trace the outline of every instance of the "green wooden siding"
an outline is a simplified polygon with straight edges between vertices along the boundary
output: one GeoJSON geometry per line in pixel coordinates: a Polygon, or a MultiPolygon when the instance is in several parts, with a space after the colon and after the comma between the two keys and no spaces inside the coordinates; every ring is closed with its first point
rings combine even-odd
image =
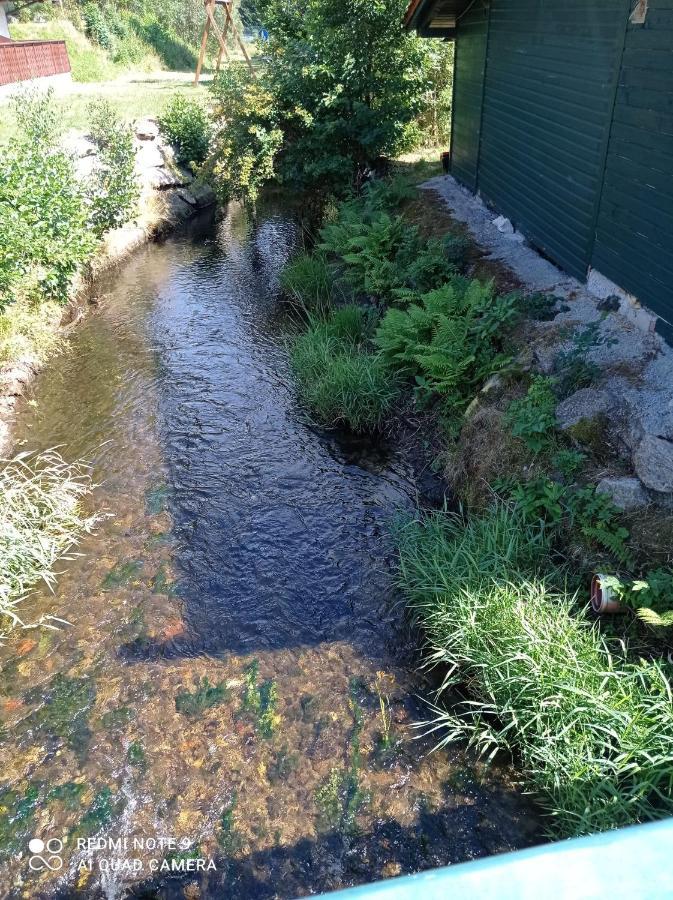
{"type": "MultiPolygon", "coordinates": [[[[492,0],[491,5],[477,186],[484,199],[509,218],[544,253],[576,277],[584,278],[590,261],[601,181],[630,0],[492,0]]],[[[458,29],[458,60],[461,54],[461,33],[458,29]]],[[[454,122],[458,125],[461,109],[457,105],[454,122]]]]}
{"type": "Polygon", "coordinates": [[[487,36],[488,7],[486,0],[477,0],[459,21],[454,68],[454,102],[453,111],[451,171],[456,178],[472,190],[476,190],[480,137],[480,132],[487,36]]]}
{"type": "Polygon", "coordinates": [[[628,25],[611,131],[592,262],[593,266],[621,287],[636,295],[641,301],[669,323],[673,323],[673,0],[651,0],[645,25],[628,25]]]}

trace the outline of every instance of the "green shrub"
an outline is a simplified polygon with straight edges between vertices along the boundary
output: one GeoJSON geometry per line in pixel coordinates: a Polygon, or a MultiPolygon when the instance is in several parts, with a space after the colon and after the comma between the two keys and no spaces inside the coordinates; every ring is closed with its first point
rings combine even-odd
{"type": "Polygon", "coordinates": [[[95,234],[99,237],[106,231],[124,223],[135,209],[139,198],[139,191],[135,174],[135,157],[132,129],[120,120],[111,104],[103,99],[89,104],[90,132],[99,147],[99,166],[90,178],[89,189],[91,206],[90,219],[95,234]]]}
{"type": "Polygon", "coordinates": [[[19,622],[16,607],[28,590],[41,580],[51,587],[56,580],[51,566],[75,544],[82,533],[91,529],[96,519],[85,515],[81,507],[82,497],[91,490],[91,481],[88,470],[84,465],[67,465],[56,451],[51,450],[36,456],[21,453],[0,470],[0,616],[19,622]]]}
{"type": "Polygon", "coordinates": [[[382,427],[398,394],[398,386],[396,380],[379,355],[368,353],[360,345],[366,333],[366,313],[355,305],[337,310],[327,322],[314,323],[307,332],[298,338],[291,349],[291,361],[302,399],[322,423],[332,427],[345,425],[355,432],[374,431],[382,427]]]}
{"type": "Polygon", "coordinates": [[[303,309],[310,313],[325,313],[330,309],[332,300],[333,280],[331,271],[323,255],[319,253],[310,253],[302,252],[293,257],[284,267],[281,273],[280,282],[282,290],[291,298],[300,304],[303,309]]]}
{"type": "Polygon", "coordinates": [[[558,402],[553,390],[555,379],[535,374],[526,395],[522,399],[513,401],[508,408],[506,418],[513,435],[522,439],[529,449],[537,453],[550,445],[557,425],[555,411],[558,402]]]}
{"type": "Polygon", "coordinates": [[[249,72],[227,67],[216,76],[211,87],[215,106],[213,116],[217,126],[212,152],[207,167],[211,175],[215,189],[222,200],[234,198],[255,202],[262,185],[275,177],[275,161],[283,142],[283,132],[279,126],[272,95],[258,79],[254,79],[249,72]]]}
{"type": "Polygon", "coordinates": [[[188,166],[194,171],[204,162],[208,153],[211,131],[210,121],[202,105],[196,100],[177,93],[173,97],[159,118],[159,127],[166,138],[174,147],[178,161],[188,166]]]}
{"type": "Polygon", "coordinates": [[[56,121],[50,92],[23,93],[15,102],[17,132],[0,157],[0,219],[2,226],[0,237],[0,310],[27,293],[35,299],[45,298],[65,302],[73,278],[79,266],[91,256],[95,247],[95,238],[88,226],[88,207],[84,190],[76,177],[73,161],[56,143],[56,121]]]}
{"type": "Polygon", "coordinates": [[[400,583],[411,609],[427,635],[426,659],[429,665],[441,665],[446,674],[435,707],[436,720],[427,727],[445,732],[439,744],[466,738],[489,758],[500,750],[516,753],[529,788],[536,792],[549,815],[548,830],[557,837],[585,834],[673,815],[673,708],[670,685],[657,662],[632,663],[611,653],[597,629],[574,614],[575,598],[562,591],[562,573],[550,567],[545,540],[539,529],[527,527],[515,512],[498,506],[485,517],[469,522],[442,512],[400,529],[400,583]],[[467,693],[449,712],[440,707],[441,695],[457,686],[467,693]]]}

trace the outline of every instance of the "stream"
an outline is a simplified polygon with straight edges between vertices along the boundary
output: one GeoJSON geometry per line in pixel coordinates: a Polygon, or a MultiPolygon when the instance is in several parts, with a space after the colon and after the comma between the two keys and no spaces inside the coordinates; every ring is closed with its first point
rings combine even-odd
{"type": "Polygon", "coordinates": [[[278,273],[299,238],[299,226],[288,210],[267,203],[253,219],[235,203],[218,220],[204,220],[182,234],[143,250],[97,287],[95,307],[40,378],[16,428],[19,451],[57,447],[67,460],[90,459],[96,486],[90,504],[102,517],[72,558],[56,566],[61,575],[54,593],[39,588],[20,607],[26,623],[48,614],[66,620],[55,628],[15,629],[0,649],[0,896],[35,898],[293,898],[526,846],[540,838],[539,821],[510,770],[485,765],[461,747],[431,753],[433,737],[421,737],[412,724],[430,715],[419,698],[427,689],[395,588],[391,522],[418,505],[414,472],[399,450],[312,427],[297,401],[285,348],[293,326],[278,291],[278,273]],[[27,848],[31,837],[46,843],[41,853],[27,848]]]}

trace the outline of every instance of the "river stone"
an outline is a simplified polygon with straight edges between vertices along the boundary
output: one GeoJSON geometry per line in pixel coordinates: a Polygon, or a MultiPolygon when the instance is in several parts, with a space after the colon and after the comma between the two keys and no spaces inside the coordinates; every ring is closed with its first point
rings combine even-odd
{"type": "Polygon", "coordinates": [[[165,161],[164,157],[158,147],[153,143],[144,143],[139,146],[136,152],[136,161],[135,159],[136,168],[141,171],[152,168],[164,166],[165,161]]]}
{"type": "Polygon", "coordinates": [[[189,189],[189,192],[194,199],[198,208],[205,208],[211,206],[215,203],[216,199],[214,191],[209,185],[205,184],[192,183],[189,189]]]}
{"type": "Polygon", "coordinates": [[[98,151],[97,145],[84,134],[77,132],[68,132],[63,137],[61,143],[65,150],[77,159],[81,159],[87,157],[97,155],[98,151]]]}
{"type": "Polygon", "coordinates": [[[636,472],[641,481],[648,487],[658,492],[664,493],[673,492],[673,442],[653,435],[646,435],[636,449],[633,455],[633,461],[636,472]]]}
{"type": "Polygon", "coordinates": [[[634,477],[608,477],[601,480],[597,485],[596,490],[609,496],[615,506],[620,509],[628,511],[648,505],[649,499],[640,480],[634,477]]]}
{"type": "Polygon", "coordinates": [[[176,191],[170,191],[167,196],[167,213],[169,221],[176,223],[185,221],[194,215],[194,209],[180,197],[176,191]]]}
{"type": "Polygon", "coordinates": [[[143,179],[147,185],[156,190],[165,190],[169,188],[181,186],[183,182],[181,178],[164,166],[148,169],[143,179]]]}
{"type": "Polygon", "coordinates": [[[559,426],[562,430],[568,429],[584,419],[592,420],[601,415],[607,415],[613,412],[617,405],[615,396],[608,391],[592,388],[582,388],[561,402],[556,409],[556,415],[559,426]]]}
{"type": "Polygon", "coordinates": [[[151,141],[156,139],[159,135],[159,127],[157,121],[152,118],[145,118],[138,120],[135,124],[135,137],[142,141],[151,141]]]}

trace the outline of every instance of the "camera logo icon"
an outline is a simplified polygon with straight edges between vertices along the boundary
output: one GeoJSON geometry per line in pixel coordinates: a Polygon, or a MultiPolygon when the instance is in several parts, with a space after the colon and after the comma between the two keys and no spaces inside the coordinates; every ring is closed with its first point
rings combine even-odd
{"type": "Polygon", "coordinates": [[[46,842],[39,838],[33,838],[29,841],[28,848],[31,854],[29,861],[29,868],[33,871],[42,871],[46,869],[53,871],[59,871],[63,866],[63,860],[61,854],[63,847],[63,842],[59,839],[54,838],[46,840],[46,842]]]}

